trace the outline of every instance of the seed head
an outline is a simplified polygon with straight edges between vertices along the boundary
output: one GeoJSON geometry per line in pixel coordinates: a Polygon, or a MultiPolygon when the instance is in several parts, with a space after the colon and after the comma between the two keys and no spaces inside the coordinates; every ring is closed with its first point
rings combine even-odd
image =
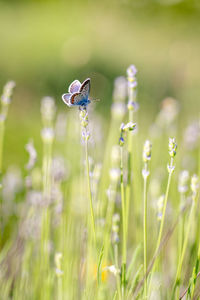
{"type": "Polygon", "coordinates": [[[49,96],[45,97],[44,97],[41,102],[41,110],[42,118],[45,124],[47,123],[45,122],[52,122],[54,119],[56,111],[56,108],[54,99],[51,97],[47,97],[49,96]]]}
{"type": "Polygon", "coordinates": [[[98,164],[95,164],[93,172],[93,179],[97,181],[99,180],[101,175],[102,165],[101,163],[96,163],[98,164]]]}
{"type": "Polygon", "coordinates": [[[108,198],[108,199],[110,202],[115,200],[116,192],[114,189],[113,190],[111,184],[110,187],[106,190],[106,194],[108,198]]]}
{"type": "Polygon", "coordinates": [[[130,122],[125,125],[122,123],[123,125],[123,127],[121,127],[121,131],[125,132],[132,131],[135,129],[136,129],[136,123],[130,122]]]}
{"type": "Polygon", "coordinates": [[[164,201],[165,196],[163,195],[161,195],[158,200],[157,204],[157,208],[158,212],[157,210],[157,216],[158,220],[161,220],[162,218],[163,209],[164,201]]]}
{"type": "Polygon", "coordinates": [[[120,215],[117,213],[116,212],[113,216],[112,220],[114,225],[114,223],[119,223],[120,221],[120,215]]]}
{"type": "MultiPolygon", "coordinates": [[[[132,110],[136,112],[139,108],[139,104],[135,101],[129,100],[127,106],[128,110],[132,110]]],[[[136,97],[136,95],[133,96],[136,97]]]]}
{"type": "Polygon", "coordinates": [[[188,189],[188,188],[189,172],[186,170],[185,170],[181,172],[179,176],[179,178],[178,191],[182,194],[186,193],[188,189]]]}
{"type": "Polygon", "coordinates": [[[13,90],[16,85],[14,81],[10,81],[4,86],[3,93],[1,99],[2,104],[5,105],[5,106],[10,104],[12,95],[13,94],[13,90]]]}
{"type": "Polygon", "coordinates": [[[177,148],[177,146],[175,138],[169,138],[169,154],[171,157],[175,157],[177,148]]]}
{"type": "Polygon", "coordinates": [[[68,170],[66,166],[66,164],[64,158],[61,156],[55,156],[52,161],[51,174],[55,182],[61,182],[65,180],[67,176],[69,171],[68,170]]]}
{"type": "Polygon", "coordinates": [[[167,167],[168,173],[173,173],[173,172],[175,168],[175,166],[171,164],[168,164],[167,167]]]}
{"type": "Polygon", "coordinates": [[[62,257],[62,253],[58,252],[60,253],[56,253],[54,258],[56,269],[56,275],[59,277],[63,275],[63,271],[61,269],[61,263],[62,257]]]}
{"type": "Polygon", "coordinates": [[[142,175],[145,180],[149,175],[150,173],[148,169],[144,168],[142,171],[142,175]]]}
{"type": "Polygon", "coordinates": [[[87,127],[89,122],[88,119],[88,113],[86,109],[80,109],[80,115],[81,125],[84,129],[85,128],[87,127]]]}
{"type": "Polygon", "coordinates": [[[90,137],[90,133],[89,130],[83,130],[82,133],[83,140],[88,141],[90,137]]]}
{"type": "Polygon", "coordinates": [[[62,141],[63,141],[66,135],[67,121],[67,117],[65,113],[59,113],[57,117],[56,122],[55,128],[56,136],[57,140],[62,141]]]}
{"type": "Polygon", "coordinates": [[[44,142],[49,142],[49,143],[53,142],[54,136],[54,130],[52,128],[48,127],[44,128],[43,128],[41,132],[41,136],[44,142]]]}
{"type": "MultiPolygon", "coordinates": [[[[137,70],[135,66],[134,65],[130,65],[127,69],[127,77],[129,82],[134,82],[136,80],[135,76],[137,72],[137,70]]],[[[137,81],[136,84],[137,86],[137,81]]]]}
{"type": "Polygon", "coordinates": [[[190,124],[189,125],[185,130],[184,135],[184,143],[187,148],[187,149],[192,150],[197,148],[199,144],[200,136],[200,123],[197,119],[190,124]]]}
{"type": "Polygon", "coordinates": [[[111,162],[112,166],[116,166],[118,167],[120,163],[120,147],[118,145],[114,145],[111,150],[111,162]]]}
{"type": "Polygon", "coordinates": [[[127,108],[125,103],[121,102],[114,102],[111,107],[111,111],[112,115],[113,118],[121,120],[121,118],[122,120],[125,114],[126,114],[127,108]]]}
{"type": "Polygon", "coordinates": [[[123,147],[124,143],[124,138],[121,136],[119,140],[119,143],[120,147],[123,147]]]}
{"type": "Polygon", "coordinates": [[[119,229],[120,215],[116,213],[116,214],[113,215],[112,220],[112,237],[113,243],[118,243],[119,241],[119,229]]]}
{"type": "Polygon", "coordinates": [[[117,77],[114,82],[114,85],[113,98],[115,102],[124,102],[127,95],[127,81],[125,77],[121,76],[119,77],[117,77]]]}
{"type": "Polygon", "coordinates": [[[120,169],[118,168],[111,168],[110,171],[110,179],[112,183],[117,183],[119,181],[120,175],[120,169]]]}
{"type": "Polygon", "coordinates": [[[191,189],[193,193],[193,196],[196,196],[199,189],[199,179],[197,175],[195,174],[194,174],[191,179],[191,189]]]}
{"type": "Polygon", "coordinates": [[[151,153],[152,145],[150,141],[148,140],[146,140],[144,145],[143,152],[143,162],[145,162],[145,163],[151,160],[151,153]]]}
{"type": "Polygon", "coordinates": [[[33,143],[33,141],[30,141],[25,147],[25,148],[29,154],[29,160],[26,166],[26,168],[27,170],[31,170],[34,166],[37,160],[37,153],[33,143]]]}

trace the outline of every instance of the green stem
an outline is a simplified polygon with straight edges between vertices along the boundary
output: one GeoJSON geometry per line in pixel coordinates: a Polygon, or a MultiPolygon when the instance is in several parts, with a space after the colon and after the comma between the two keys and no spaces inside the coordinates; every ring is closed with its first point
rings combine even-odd
{"type": "MultiPolygon", "coordinates": [[[[3,155],[3,151],[4,137],[5,127],[5,123],[6,122],[2,121],[0,123],[0,192],[2,188],[2,171],[3,155]]],[[[3,215],[2,211],[3,201],[1,196],[0,198],[0,216],[1,214],[0,225],[1,229],[0,234],[0,248],[1,246],[2,237],[3,223],[3,215]]]]}
{"type": "MultiPolygon", "coordinates": [[[[143,223],[144,230],[143,234],[144,250],[144,279],[145,277],[144,286],[144,299],[147,299],[147,265],[147,176],[144,176],[144,186],[143,203],[144,210],[143,223]]],[[[145,163],[145,168],[147,168],[147,166],[145,163]]]]}
{"type": "Polygon", "coordinates": [[[176,293],[178,298],[179,297],[179,293],[180,281],[182,267],[183,261],[185,255],[186,247],[187,247],[190,230],[193,218],[194,218],[194,214],[196,205],[195,206],[195,201],[193,201],[190,211],[189,218],[187,225],[187,229],[185,237],[184,242],[180,259],[178,264],[176,278],[174,287],[173,292],[174,296],[176,293]]]}
{"type": "MultiPolygon", "coordinates": [[[[193,299],[194,295],[195,288],[196,282],[198,275],[199,266],[200,262],[200,240],[199,242],[198,251],[195,267],[193,268],[193,272],[191,277],[189,286],[187,291],[187,295],[190,295],[190,298],[193,299]]],[[[193,201],[192,206],[193,206],[195,206],[194,211],[195,214],[195,210],[198,197],[198,193],[195,198],[195,196],[193,197],[193,201]]],[[[191,206],[191,211],[192,209],[192,207],[191,206]]],[[[193,215],[191,218],[192,219],[193,215]]],[[[190,222],[190,219],[189,220],[190,222]]]]}
{"type": "MultiPolygon", "coordinates": [[[[154,274],[157,261],[158,258],[157,253],[159,249],[162,236],[164,225],[166,210],[168,198],[170,185],[173,171],[172,172],[172,168],[169,172],[168,180],[167,185],[165,196],[163,208],[162,215],[162,217],[159,232],[156,246],[155,253],[155,257],[156,257],[152,267],[152,271],[149,284],[149,293],[151,290],[151,282],[153,275],[154,274]]],[[[171,168],[173,165],[173,158],[171,158],[171,168]]]]}
{"type": "Polygon", "coordinates": [[[56,299],[61,300],[63,299],[62,286],[62,279],[60,276],[58,279],[58,298],[56,299]]]}
{"type": "Polygon", "coordinates": [[[43,160],[43,194],[44,200],[48,201],[50,196],[51,190],[51,168],[52,158],[51,160],[52,152],[52,142],[46,141],[44,141],[43,160]]]}
{"type": "Polygon", "coordinates": [[[2,174],[2,170],[3,156],[3,151],[4,139],[5,127],[5,123],[6,122],[2,121],[0,123],[0,174],[2,174]]]}
{"type": "MultiPolygon", "coordinates": [[[[132,160],[132,132],[129,132],[128,137],[128,177],[126,191],[126,226],[127,230],[128,231],[128,227],[129,213],[130,200],[131,194],[131,188],[132,170],[131,166],[132,160]]],[[[133,110],[129,110],[129,122],[132,122],[133,120],[133,110]]],[[[127,231],[127,234],[129,233],[127,231]]]]}
{"type": "Polygon", "coordinates": [[[125,195],[124,191],[123,172],[123,147],[120,147],[121,151],[121,167],[120,165],[121,171],[121,194],[122,212],[122,229],[123,233],[122,250],[122,293],[123,299],[125,294],[126,280],[126,214],[125,195]]]}
{"type": "MultiPolygon", "coordinates": [[[[181,257],[182,248],[183,248],[184,232],[185,224],[184,226],[185,222],[185,215],[183,215],[180,221],[178,232],[179,232],[178,235],[179,241],[178,245],[179,243],[179,248],[178,253],[179,253],[178,257],[181,257]]],[[[185,194],[181,194],[180,205],[180,210],[183,204],[184,202],[185,204],[185,194]]]]}
{"type": "Polygon", "coordinates": [[[92,199],[91,184],[90,179],[89,168],[88,151],[88,140],[86,136],[85,144],[85,148],[86,162],[87,175],[88,191],[89,195],[90,209],[91,218],[93,234],[95,243],[96,245],[96,237],[95,222],[93,206],[92,199]]]}
{"type": "MultiPolygon", "coordinates": [[[[119,270],[118,259],[118,246],[116,243],[114,246],[114,253],[115,265],[117,269],[118,270],[119,270]]],[[[118,273],[116,276],[117,285],[117,289],[118,295],[119,300],[121,300],[121,296],[120,283],[120,277],[118,273]]]]}
{"type": "Polygon", "coordinates": [[[42,219],[41,240],[41,274],[42,278],[44,281],[44,289],[41,290],[43,300],[47,298],[47,286],[49,281],[47,279],[45,282],[44,278],[47,278],[48,275],[50,259],[49,254],[49,247],[48,242],[49,244],[50,226],[50,215],[49,206],[48,208],[51,192],[51,173],[52,151],[52,144],[53,140],[51,141],[45,141],[44,139],[43,146],[43,197],[44,205],[42,215],[42,219]]]}
{"type": "Polygon", "coordinates": [[[110,246],[111,240],[110,242],[110,237],[112,225],[112,219],[114,211],[115,205],[115,201],[117,190],[117,181],[116,183],[111,185],[111,193],[110,198],[108,202],[107,210],[106,215],[106,219],[104,235],[104,259],[105,263],[107,263],[108,251],[108,250],[110,246]]]}
{"type": "Polygon", "coordinates": [[[156,251],[154,252],[157,252],[159,248],[160,244],[163,231],[165,218],[167,203],[169,191],[169,189],[171,181],[172,173],[170,172],[169,174],[167,186],[164,202],[162,216],[159,232],[156,248],[156,251]]]}
{"type": "Polygon", "coordinates": [[[190,288],[189,286],[189,290],[191,290],[191,299],[193,299],[194,295],[195,288],[197,276],[198,275],[198,271],[200,262],[200,255],[198,250],[198,255],[195,266],[193,271],[192,280],[191,280],[192,282],[190,288]]]}

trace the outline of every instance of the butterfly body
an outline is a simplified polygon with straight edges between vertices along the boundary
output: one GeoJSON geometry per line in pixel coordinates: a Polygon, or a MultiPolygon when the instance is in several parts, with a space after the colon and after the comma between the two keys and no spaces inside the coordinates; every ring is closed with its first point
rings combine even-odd
{"type": "Polygon", "coordinates": [[[87,106],[91,101],[89,100],[90,84],[90,80],[88,77],[82,84],[77,80],[73,81],[69,87],[68,92],[62,96],[63,101],[70,107],[73,106],[87,106]]]}

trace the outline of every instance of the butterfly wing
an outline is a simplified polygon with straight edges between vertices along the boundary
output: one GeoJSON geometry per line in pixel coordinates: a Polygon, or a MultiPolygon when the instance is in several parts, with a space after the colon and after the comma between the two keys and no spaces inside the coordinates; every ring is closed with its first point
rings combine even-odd
{"type": "Polygon", "coordinates": [[[83,101],[84,103],[84,98],[82,94],[79,92],[80,93],[75,93],[71,95],[70,101],[71,105],[82,105],[83,101]]]}
{"type": "Polygon", "coordinates": [[[90,78],[89,78],[85,80],[82,84],[79,91],[83,96],[84,99],[88,99],[90,90],[90,78]]]}
{"type": "Polygon", "coordinates": [[[68,90],[71,94],[79,92],[80,88],[81,88],[81,84],[78,80],[74,80],[70,85],[68,90]]]}
{"type": "Polygon", "coordinates": [[[70,100],[72,95],[69,93],[64,94],[62,95],[62,99],[66,105],[67,104],[69,106],[71,106],[71,104],[70,100]]]}

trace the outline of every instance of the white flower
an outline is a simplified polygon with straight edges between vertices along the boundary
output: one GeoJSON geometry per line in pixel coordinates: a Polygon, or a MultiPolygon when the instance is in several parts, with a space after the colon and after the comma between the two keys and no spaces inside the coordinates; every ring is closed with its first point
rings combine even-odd
{"type": "Polygon", "coordinates": [[[117,267],[114,265],[110,265],[112,266],[108,266],[103,269],[106,270],[107,270],[115,276],[117,276],[120,272],[119,268],[115,268],[117,267]]]}

